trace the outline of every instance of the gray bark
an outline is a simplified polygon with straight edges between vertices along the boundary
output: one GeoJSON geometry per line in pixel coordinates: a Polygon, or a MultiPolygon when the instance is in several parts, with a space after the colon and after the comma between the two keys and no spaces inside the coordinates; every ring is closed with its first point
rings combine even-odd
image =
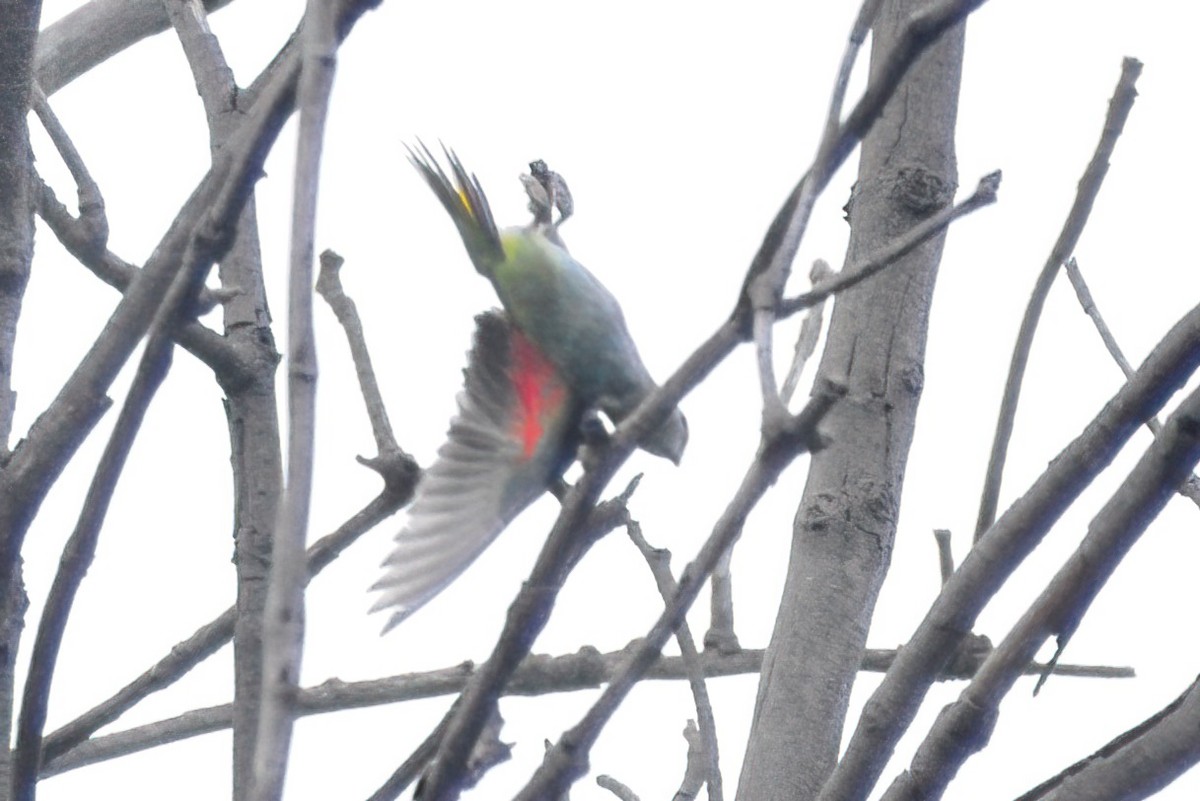
{"type": "MultiPolygon", "coordinates": [[[[890,561],[906,461],[922,386],[928,315],[944,238],[939,235],[904,258],[900,264],[837,298],[820,372],[824,378],[845,380],[850,392],[829,414],[822,429],[831,445],[814,455],[795,520],[789,570],[779,614],[765,661],[738,794],[741,801],[814,799],[836,762],[851,686],[862,659],[873,608],[890,561]]],[[[852,229],[847,264],[881,246],[951,200],[957,180],[953,141],[963,46],[963,27],[959,25],[932,46],[915,63],[864,142],[850,213],[852,229]]],[[[925,4],[920,0],[894,0],[884,4],[873,34],[872,69],[889,47],[908,15],[925,4]]]]}

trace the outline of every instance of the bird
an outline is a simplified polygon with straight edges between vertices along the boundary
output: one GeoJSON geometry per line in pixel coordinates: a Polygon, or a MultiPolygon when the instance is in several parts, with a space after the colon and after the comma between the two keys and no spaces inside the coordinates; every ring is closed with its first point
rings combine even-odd
{"type": "Polygon", "coordinates": [[[547,216],[551,208],[556,208],[560,214],[560,219],[551,226],[556,229],[574,213],[573,199],[565,180],[557,173],[549,169],[545,161],[539,159],[529,163],[530,174],[520,176],[531,198],[531,209],[537,217],[540,212],[532,206],[545,204],[547,216]],[[541,197],[535,197],[535,187],[541,187],[541,197]]]}
{"type": "MultiPolygon", "coordinates": [[[[383,575],[371,588],[380,593],[371,611],[391,611],[384,633],[396,626],[453,582],[524,508],[558,484],[577,454],[589,416],[602,412],[615,426],[658,387],[640,356],[615,296],[564,248],[547,216],[535,209],[532,224],[498,229],[479,180],[466,170],[453,150],[443,148],[454,182],[426,146],[408,147],[409,159],[451,217],[475,269],[492,283],[503,309],[479,313],[461,389],[445,443],[420,480],[406,521],[383,564],[383,575]]],[[[684,414],[674,408],[639,444],[643,450],[679,464],[689,436],[684,414]]]]}

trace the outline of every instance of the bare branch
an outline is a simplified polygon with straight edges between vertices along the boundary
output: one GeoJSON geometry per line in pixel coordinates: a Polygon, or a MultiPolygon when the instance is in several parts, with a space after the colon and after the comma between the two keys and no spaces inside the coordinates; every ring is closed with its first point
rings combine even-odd
{"type": "Polygon", "coordinates": [[[1121,76],[1110,102],[1100,142],[1080,181],[1074,202],[1061,231],[1037,280],[1019,330],[1008,374],[981,498],[974,538],[979,539],[994,522],[1008,445],[1012,434],[1025,368],[1045,300],[1061,265],[1072,253],[1083,231],[1108,169],[1108,164],[1137,95],[1135,85],[1143,65],[1135,59],[1127,58],[1123,61],[1121,76]]]}
{"type": "MultiPolygon", "coordinates": [[[[227,704],[187,712],[177,717],[85,740],[88,735],[115,718],[116,714],[94,726],[82,737],[67,743],[68,729],[78,729],[75,722],[46,738],[42,778],[169,743],[229,728],[234,708],[227,704]]],[[[299,691],[296,702],[297,715],[305,716],[461,693],[478,668],[469,662],[449,668],[358,682],[345,682],[335,679],[299,691]]],[[[600,688],[612,680],[630,656],[629,648],[604,654],[586,646],[576,653],[558,656],[534,655],[526,657],[503,692],[510,696],[533,696],[600,688]]],[[[698,655],[706,678],[758,673],[765,653],[760,648],[725,653],[709,648],[698,655]]],[[[389,796],[381,786],[377,798],[394,798],[433,757],[433,752],[451,713],[435,730],[432,746],[429,739],[397,771],[408,778],[389,796]],[[412,764],[420,752],[423,756],[414,769],[412,764]]],[[[642,677],[643,681],[677,681],[689,678],[682,656],[658,657],[642,677]]],[[[1131,678],[1135,673],[1128,667],[1054,665],[1055,675],[1094,678],[1131,678]]],[[[860,669],[870,672],[885,672],[896,658],[896,649],[867,649],[860,669]]],[[[215,628],[224,620],[226,629],[218,646],[229,639],[233,616],[232,609],[209,626],[215,628]]],[[[972,674],[946,671],[939,675],[939,680],[962,680],[972,674]]],[[[1032,663],[1025,674],[1040,675],[1048,666],[1032,663]]]]}
{"type": "MultiPolygon", "coordinates": [[[[0,7],[0,26],[6,33],[0,52],[0,126],[0,222],[0,466],[6,460],[16,405],[16,395],[11,384],[17,325],[30,272],[33,254],[34,226],[31,193],[32,157],[26,120],[30,102],[32,82],[32,63],[41,9],[40,1],[0,7]]],[[[0,600],[14,597],[7,587],[0,587],[0,600]]],[[[0,522],[0,538],[4,527],[0,522]]]]}
{"type": "MultiPolygon", "coordinates": [[[[331,679],[315,687],[300,689],[296,699],[296,714],[304,716],[441,696],[460,692],[478,670],[474,664],[466,663],[450,668],[358,682],[347,682],[331,679]]],[[[191,711],[179,716],[89,740],[56,757],[48,757],[43,769],[43,777],[229,727],[232,720],[232,705],[227,704],[191,711]]],[[[559,656],[531,655],[524,660],[505,689],[507,695],[531,696],[598,688],[610,681],[630,655],[628,649],[603,654],[591,648],[583,648],[578,653],[559,656]]],[[[727,655],[707,650],[699,657],[706,677],[738,675],[759,671],[763,651],[747,651],[727,655]]],[[[645,679],[675,681],[688,678],[682,657],[662,657],[654,662],[645,679]]],[[[890,659],[890,651],[871,654],[873,670],[883,670],[890,659]]],[[[430,750],[418,767],[418,771],[433,757],[430,750]]],[[[444,730],[449,714],[434,734],[444,730]]]]}
{"type": "Polygon", "coordinates": [[[1093,520],[1082,543],[996,649],[990,655],[956,702],[943,710],[914,757],[910,769],[899,776],[884,796],[884,801],[917,798],[937,800],[966,758],[986,745],[999,714],[999,704],[1046,639],[1056,634],[1059,649],[1050,663],[1054,664],[1096,595],[1130,549],[1200,459],[1200,390],[1196,390],[1183,402],[1113,496],[1093,520]]]}
{"type": "MultiPolygon", "coordinates": [[[[786,375],[781,391],[781,400],[785,406],[789,404],[795,392],[805,365],[815,352],[823,324],[824,301],[819,301],[811,307],[803,319],[794,350],[792,362],[786,375]]],[[[817,259],[812,266],[809,277],[812,284],[817,285],[833,277],[835,272],[823,259],[817,259]]]]}
{"type": "MultiPolygon", "coordinates": [[[[320,257],[320,268],[315,289],[329,305],[345,332],[378,452],[382,454],[399,450],[373,368],[362,325],[354,301],[345,294],[340,278],[340,271],[345,259],[331,250],[325,250],[320,257]]],[[[369,460],[359,459],[368,465],[369,460]]]]}
{"type": "Polygon", "coordinates": [[[459,702],[448,714],[451,718],[430,771],[426,776],[423,794],[425,801],[455,796],[468,778],[467,761],[475,742],[489,719],[503,689],[526,655],[549,617],[549,612],[570,571],[593,544],[610,531],[628,522],[627,500],[637,485],[638,477],[618,496],[593,507],[594,497],[632,448],[632,442],[626,443],[622,452],[617,450],[620,433],[619,429],[606,450],[585,457],[586,473],[567,495],[558,519],[530,574],[508,611],[504,628],[490,657],[467,685],[459,702]]]}
{"type": "MultiPolygon", "coordinates": [[[[1100,313],[1077,263],[1073,256],[1065,264],[1066,271],[1082,308],[1093,322],[1106,348],[1127,379],[1131,377],[1134,371],[1100,313]]],[[[1200,478],[1193,474],[1176,490],[1200,507],[1200,478]]],[[[1156,436],[1162,428],[1157,416],[1153,416],[1145,422],[1150,431],[1156,436]]]]}
{"type": "Polygon", "coordinates": [[[664,644],[681,622],[720,557],[739,534],[746,516],[786,467],[816,439],[816,426],[841,395],[841,387],[829,386],[817,391],[807,407],[774,432],[772,439],[763,441],[738,490],[694,560],[684,571],[672,600],[645,637],[639,641],[621,670],[611,681],[581,721],[564,735],[517,797],[518,801],[532,801],[562,793],[585,770],[588,753],[606,723],[624,698],[657,657],[664,644]]]}
{"type": "Polygon", "coordinates": [[[42,739],[52,680],[63,635],[76,594],[93,559],[100,532],[118,480],[150,404],[169,371],[173,346],[171,333],[188,309],[212,264],[212,257],[203,244],[195,243],[186,250],[184,267],[176,274],[151,323],[148,340],[128,394],[89,487],[78,522],[66,546],[48,596],[35,639],[28,678],[25,685],[13,765],[13,796],[19,799],[33,800],[42,756],[42,739]]]}
{"type": "MultiPolygon", "coordinates": [[[[67,251],[98,278],[113,288],[122,291],[135,279],[140,269],[103,247],[98,247],[94,226],[83,219],[73,217],[67,207],[60,202],[52,189],[40,177],[34,176],[38,193],[36,210],[67,251]]],[[[231,360],[228,346],[224,345],[218,335],[194,320],[184,320],[176,333],[179,344],[217,372],[224,374],[236,372],[236,367],[229,364],[231,360]]],[[[203,287],[192,304],[192,311],[197,315],[206,313],[229,298],[226,293],[203,287]]]]}
{"type": "Polygon", "coordinates": [[[614,778],[607,775],[600,775],[595,779],[598,786],[609,791],[621,801],[640,801],[640,798],[630,788],[614,778]]]}
{"type": "MultiPolygon", "coordinates": [[[[0,540],[5,539],[10,526],[5,523],[6,507],[17,500],[5,494],[15,459],[8,446],[16,412],[17,395],[12,385],[17,328],[32,267],[34,240],[33,154],[30,147],[27,121],[32,85],[32,65],[41,12],[41,1],[0,4],[0,104],[0,540]]],[[[11,798],[12,754],[10,748],[13,710],[16,690],[16,659],[28,603],[21,573],[22,567],[16,550],[10,550],[1,569],[8,580],[0,581],[0,792],[11,798]]],[[[97,416],[104,409],[102,402],[85,411],[85,416],[97,416]]]]}
{"type": "Polygon", "coordinates": [[[938,549],[939,561],[939,567],[942,584],[944,584],[948,581],[954,570],[954,562],[951,547],[951,532],[946,529],[935,529],[934,534],[938,549]]]}
{"type": "MultiPolygon", "coordinates": [[[[690,628],[684,618],[675,633],[695,703],[699,725],[696,735],[699,741],[697,748],[699,752],[694,761],[698,762],[699,784],[707,781],[709,801],[723,801],[723,782],[719,765],[719,752],[715,720],[700,658],[690,628]]],[[[679,588],[670,568],[670,551],[651,547],[642,534],[640,524],[631,520],[626,527],[629,537],[646,560],[665,603],[669,604],[679,588]]],[[[689,737],[689,769],[693,763],[692,738],[689,737]]]]}
{"type": "Polygon", "coordinates": [[[221,153],[220,158],[182,208],[141,273],[124,294],[101,335],[51,403],[32,426],[23,444],[0,473],[0,597],[6,597],[26,530],[47,492],[107,403],[104,393],[145,333],[167,289],[194,247],[198,258],[218,259],[228,246],[233,224],[252,186],[261,174],[261,164],[291,108],[295,75],[283,74],[239,128],[237,135],[221,153]]]}
{"type": "Polygon", "coordinates": [[[103,251],[106,245],[109,231],[104,202],[100,188],[91,175],[65,129],[54,113],[40,87],[34,85],[33,90],[33,108],[75,182],[77,187],[80,222],[87,234],[89,251],[103,251]]]}
{"type": "Polygon", "coordinates": [[[1200,307],[1195,308],[1170,330],[1129,382],[1106,405],[1097,416],[980,540],[953,574],[886,676],[868,701],[843,756],[821,794],[820,801],[861,799],[869,792],[942,665],[950,658],[962,637],[969,633],[984,605],[1038,543],[1052,525],[1098,473],[1107,466],[1136,429],[1180,387],[1200,363],[1200,307]]]}
{"type": "Polygon", "coordinates": [[[274,801],[282,796],[294,716],[293,705],[299,679],[304,633],[303,615],[305,578],[304,552],[312,487],[317,369],[312,297],[315,230],[321,153],[338,47],[334,3],[329,0],[311,0],[307,5],[303,42],[303,67],[297,96],[300,114],[293,207],[288,302],[288,442],[287,481],[275,526],[269,585],[263,619],[262,693],[254,755],[254,776],[250,798],[256,801],[274,801]]]}
{"type": "Polygon", "coordinates": [[[211,142],[215,145],[224,140],[231,123],[229,116],[236,106],[237,88],[233,74],[222,52],[219,42],[208,27],[206,10],[201,0],[162,0],[162,4],[179,39],[192,72],[198,93],[204,105],[211,142]]]}
{"type": "Polygon", "coordinates": [[[1114,801],[1146,798],[1173,781],[1200,760],[1200,741],[1194,735],[1200,725],[1200,679],[1192,683],[1178,698],[1140,724],[1125,732],[1085,759],[1075,764],[1020,797],[1017,801],[1114,801]]]}
{"type": "MultiPolygon", "coordinates": [[[[168,29],[170,22],[161,0],[89,0],[91,1],[46,28],[38,39],[35,67],[37,81],[48,97],[64,86],[102,62],[145,38],[168,29]]],[[[211,11],[229,4],[232,0],[204,0],[205,7],[211,11]]]]}
{"type": "Polygon", "coordinates": [[[785,317],[822,302],[830,296],[851,287],[876,274],[944,230],[954,221],[996,201],[996,196],[1002,176],[999,170],[982,177],[971,196],[959,203],[934,213],[891,241],[883,248],[821,282],[809,291],[780,302],[779,317],[785,317]]]}
{"type": "Polygon", "coordinates": [[[399,796],[408,786],[419,778],[434,755],[450,719],[447,715],[412,753],[366,801],[391,801],[399,796]]]}
{"type": "Polygon", "coordinates": [[[710,773],[711,769],[708,762],[713,758],[706,753],[707,749],[704,736],[693,720],[688,720],[683,733],[688,746],[685,773],[680,786],[672,801],[690,801],[698,797],[700,791],[704,784],[706,774],[710,773]]]}

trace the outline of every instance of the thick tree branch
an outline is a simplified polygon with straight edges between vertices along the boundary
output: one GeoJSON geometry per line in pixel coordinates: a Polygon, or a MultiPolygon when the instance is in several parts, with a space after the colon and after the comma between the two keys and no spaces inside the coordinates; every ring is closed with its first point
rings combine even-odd
{"type": "MultiPolygon", "coordinates": [[[[966,758],[986,745],[999,714],[999,704],[1048,637],[1057,636],[1058,647],[1052,665],[1080,623],[1087,609],[1125,555],[1169,500],[1200,458],[1200,390],[1194,391],[1169,418],[1163,430],[1090,525],[1086,537],[1033,604],[990,655],[956,702],[944,708],[914,757],[910,769],[899,776],[883,797],[884,801],[938,800],[966,758]]],[[[1199,757],[1200,748],[1190,749],[1199,757]]]]}
{"type": "MultiPolygon", "coordinates": [[[[48,97],[73,80],[109,58],[147,37],[168,30],[170,22],[161,0],[92,0],[46,28],[38,39],[36,58],[36,79],[48,97]]],[[[204,0],[204,7],[211,11],[228,5],[232,0],[204,0]]]]}
{"type": "MultiPolygon", "coordinates": [[[[907,458],[924,379],[923,368],[929,310],[945,235],[944,228],[892,263],[894,267],[836,298],[818,376],[845,384],[847,397],[832,409],[820,432],[828,445],[813,455],[792,527],[788,572],[759,688],[739,786],[739,801],[760,801],[782,797],[803,801],[814,799],[837,760],[851,687],[864,649],[869,621],[891,556],[907,458]]],[[[978,3],[931,3],[920,0],[888,0],[875,16],[868,88],[844,126],[864,130],[856,184],[849,206],[850,242],[839,282],[854,274],[851,265],[933,221],[929,218],[950,206],[957,186],[953,138],[963,46],[963,19],[978,3]],[[865,114],[868,99],[876,104],[870,117],[865,114]]],[[[844,159],[843,145],[835,140],[824,151],[844,159]]],[[[797,207],[811,202],[802,191],[797,207]]],[[[996,176],[983,183],[984,197],[996,176]]]]}
{"type": "Polygon", "coordinates": [[[820,801],[842,801],[865,798],[877,780],[900,737],[914,717],[924,695],[963,637],[971,631],[979,612],[1067,508],[1112,459],[1144,421],[1154,414],[1200,365],[1200,307],[1195,308],[1170,330],[1136,373],[1075,440],[1070,443],[1022,497],[1017,500],[976,545],[946,583],[937,599],[867,704],[843,756],[820,797],[820,801]]]}
{"type": "Polygon", "coordinates": [[[11,381],[17,322],[20,315],[25,288],[29,278],[33,252],[33,223],[31,190],[32,160],[26,119],[32,91],[32,61],[41,9],[40,1],[0,5],[0,25],[5,33],[0,48],[0,188],[0,276],[0,467],[7,458],[16,400],[11,381]]]}
{"type": "MultiPolygon", "coordinates": [[[[29,142],[27,119],[33,82],[32,66],[41,12],[41,0],[0,3],[0,195],[0,518],[4,517],[3,508],[15,500],[5,496],[3,488],[10,478],[13,455],[8,448],[18,399],[12,383],[17,327],[31,270],[34,244],[33,160],[29,142]]],[[[15,550],[1,555],[6,561],[0,568],[8,579],[0,582],[0,794],[10,793],[12,768],[10,746],[16,675],[15,662],[28,603],[21,576],[21,565],[15,550]]],[[[0,540],[4,539],[6,526],[0,520],[0,540]]]]}
{"type": "Polygon", "coordinates": [[[1200,727],[1200,680],[1196,680],[1166,707],[1084,759],[1020,797],[1017,801],[1131,801],[1151,796],[1200,761],[1200,739],[1194,735],[1200,727]]]}
{"type": "MultiPolygon", "coordinates": [[[[229,431],[234,493],[234,540],[237,589],[234,635],[233,799],[249,798],[262,683],[262,633],[272,532],[283,482],[282,460],[275,379],[279,357],[270,328],[262,270],[255,198],[249,197],[238,220],[235,241],[219,265],[218,273],[227,302],[223,309],[225,335],[221,341],[238,367],[236,374],[216,369],[216,378],[226,392],[225,408],[229,431]]],[[[209,29],[205,10],[200,0],[166,0],[163,4],[183,49],[204,108],[213,159],[224,145],[239,118],[238,89],[218,41],[209,29]]]]}
{"type": "Polygon", "coordinates": [[[287,480],[276,521],[262,637],[262,685],[257,733],[254,749],[254,775],[250,797],[256,801],[274,801],[282,796],[293,723],[293,699],[298,687],[304,632],[305,547],[312,487],[315,432],[317,363],[313,318],[314,248],[321,155],[338,45],[334,0],[310,0],[307,6],[303,39],[303,66],[298,93],[299,127],[291,235],[288,303],[288,439],[287,480]]]}

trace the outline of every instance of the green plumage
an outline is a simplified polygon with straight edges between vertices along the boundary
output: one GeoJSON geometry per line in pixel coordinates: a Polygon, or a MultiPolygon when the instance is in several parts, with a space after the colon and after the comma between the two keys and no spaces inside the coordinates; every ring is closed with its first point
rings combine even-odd
{"type": "MultiPolygon", "coordinates": [[[[410,159],[425,178],[454,221],[477,272],[490,279],[509,317],[563,374],[564,379],[586,406],[604,411],[617,424],[657,387],[642,361],[616,298],[581,264],[547,235],[558,236],[550,226],[540,223],[498,231],[479,181],[467,172],[453,152],[446,152],[457,186],[452,184],[430,152],[424,148],[419,152],[410,150],[410,159]]],[[[668,418],[640,444],[648,451],[678,463],[687,440],[686,419],[675,409],[668,418]]]]}
{"type": "MultiPolygon", "coordinates": [[[[445,443],[419,485],[407,522],[385,564],[386,572],[374,588],[382,592],[374,609],[393,609],[389,629],[436,595],[466,568],[516,515],[549,488],[575,456],[584,412],[600,409],[618,424],[657,388],[639,355],[615,297],[562,246],[545,207],[530,226],[498,230],[481,187],[452,153],[446,152],[454,178],[453,184],[426,148],[409,155],[453,220],[476,270],[491,281],[506,312],[479,315],[463,391],[445,443]]],[[[679,410],[675,410],[639,443],[645,450],[678,463],[687,441],[687,423],[679,410]]],[[[564,181],[546,170],[557,182],[553,200],[548,193],[542,201],[562,210],[572,208],[564,181]]]]}

